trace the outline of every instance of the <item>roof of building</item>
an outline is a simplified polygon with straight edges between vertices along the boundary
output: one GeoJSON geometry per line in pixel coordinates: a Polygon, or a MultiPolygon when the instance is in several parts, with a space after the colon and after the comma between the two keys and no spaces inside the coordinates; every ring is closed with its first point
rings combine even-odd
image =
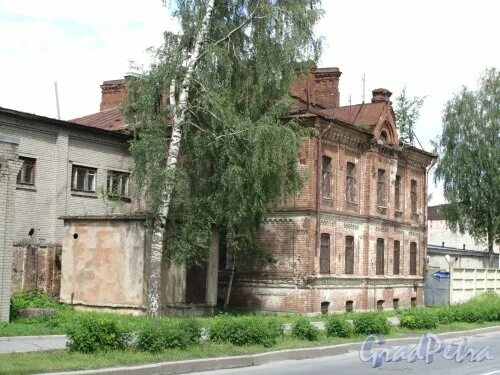
{"type": "Polygon", "coordinates": [[[125,122],[122,114],[119,108],[112,108],[92,114],[70,120],[71,122],[89,127],[97,128],[113,132],[128,133],[128,128],[125,122]]]}
{"type": "Polygon", "coordinates": [[[128,139],[130,138],[130,134],[125,131],[119,131],[103,126],[93,126],[78,122],[66,121],[20,111],[2,107],[0,107],[0,114],[1,114],[21,119],[59,126],[71,129],[77,129],[85,131],[90,131],[99,134],[128,139]]]}

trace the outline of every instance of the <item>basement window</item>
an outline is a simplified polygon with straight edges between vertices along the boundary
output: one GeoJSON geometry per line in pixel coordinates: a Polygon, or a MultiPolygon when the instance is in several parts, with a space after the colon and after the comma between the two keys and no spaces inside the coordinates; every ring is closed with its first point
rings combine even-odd
{"type": "Polygon", "coordinates": [[[377,303],[377,310],[383,310],[384,308],[383,304],[384,304],[385,301],[383,300],[378,300],[377,303]]]}
{"type": "Polygon", "coordinates": [[[352,312],[353,310],[353,301],[349,301],[351,300],[347,301],[346,302],[346,312],[352,312]]]}
{"type": "Polygon", "coordinates": [[[97,169],[93,168],[85,167],[81,166],[73,165],[72,170],[72,190],[77,191],[91,192],[95,192],[96,188],[96,181],[97,169]]]}
{"type": "Polygon", "coordinates": [[[24,157],[19,157],[19,160],[23,162],[21,169],[19,171],[17,178],[17,183],[25,185],[35,185],[35,173],[36,159],[32,158],[24,157]]]}
{"type": "Polygon", "coordinates": [[[130,198],[130,173],[126,172],[108,171],[107,180],[107,189],[108,195],[113,197],[124,198],[130,198]]]}

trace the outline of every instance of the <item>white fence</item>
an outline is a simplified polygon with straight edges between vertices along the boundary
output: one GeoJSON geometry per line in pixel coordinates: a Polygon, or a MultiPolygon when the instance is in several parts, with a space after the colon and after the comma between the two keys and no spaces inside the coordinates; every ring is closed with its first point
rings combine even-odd
{"type": "Polygon", "coordinates": [[[464,268],[452,268],[450,276],[450,287],[451,291],[450,296],[450,303],[453,304],[464,302],[474,297],[487,291],[495,291],[500,294],[500,269],[486,269],[464,268]]]}

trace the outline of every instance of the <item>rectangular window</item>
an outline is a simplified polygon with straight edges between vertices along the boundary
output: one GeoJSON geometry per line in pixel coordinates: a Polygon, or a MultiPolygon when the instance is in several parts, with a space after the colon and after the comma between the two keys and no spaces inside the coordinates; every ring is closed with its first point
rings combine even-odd
{"type": "Polygon", "coordinates": [[[378,170],[377,179],[377,196],[378,206],[381,207],[386,207],[386,197],[385,176],[385,170],[380,169],[378,170]]]}
{"type": "Polygon", "coordinates": [[[383,275],[384,273],[384,239],[377,239],[376,258],[376,275],[383,275]]]}
{"type": "Polygon", "coordinates": [[[322,180],[321,184],[322,190],[322,196],[325,198],[331,198],[332,196],[331,185],[332,180],[331,177],[331,168],[332,160],[330,157],[324,156],[322,158],[322,180]]]}
{"type": "Polygon", "coordinates": [[[328,234],[321,234],[320,255],[320,273],[323,274],[329,274],[330,272],[330,235],[328,234]]]}
{"type": "Polygon", "coordinates": [[[345,241],[345,274],[354,274],[354,237],[352,236],[346,236],[345,241]]]}
{"type": "Polygon", "coordinates": [[[394,241],[394,250],[393,269],[393,274],[395,275],[399,275],[400,271],[400,241],[394,241]]]}
{"type": "Polygon", "coordinates": [[[401,211],[400,197],[401,187],[401,177],[398,175],[396,175],[395,184],[395,210],[397,211],[401,211]]]}
{"type": "Polygon", "coordinates": [[[95,192],[96,188],[96,181],[97,169],[93,168],[85,167],[81,166],[73,165],[72,172],[72,190],[79,191],[91,192],[95,192]]]}
{"type": "Polygon", "coordinates": [[[417,245],[415,242],[411,242],[410,245],[410,275],[417,275],[417,245]]]}
{"type": "Polygon", "coordinates": [[[355,178],[355,164],[351,163],[347,163],[346,170],[346,200],[351,203],[355,203],[356,199],[355,178]]]}
{"type": "Polygon", "coordinates": [[[124,172],[112,171],[108,171],[107,180],[107,191],[110,196],[118,197],[123,198],[130,198],[130,173],[124,172]]]}
{"type": "Polygon", "coordinates": [[[17,184],[35,185],[35,173],[36,159],[32,158],[23,157],[19,157],[19,160],[23,163],[21,168],[18,173],[17,180],[17,184]]]}
{"type": "Polygon", "coordinates": [[[417,214],[417,181],[412,179],[411,182],[411,190],[410,194],[411,204],[411,213],[413,214],[417,214]]]}

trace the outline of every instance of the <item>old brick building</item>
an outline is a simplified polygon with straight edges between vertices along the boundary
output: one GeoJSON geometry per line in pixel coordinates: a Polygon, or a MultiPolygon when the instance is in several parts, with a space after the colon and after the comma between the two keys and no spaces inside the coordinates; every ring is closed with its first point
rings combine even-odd
{"type": "MultiPolygon", "coordinates": [[[[307,179],[302,190],[295,198],[281,203],[276,211],[268,217],[258,238],[275,259],[274,263],[263,267],[259,265],[238,264],[231,299],[233,306],[270,311],[318,312],[406,307],[423,304],[423,281],[427,240],[426,223],[427,169],[434,158],[432,154],[408,145],[399,144],[395,117],[390,100],[391,92],[384,89],[373,90],[372,102],[349,106],[339,106],[339,79],[342,73],[336,68],[319,69],[294,84],[292,92],[296,101],[289,114],[303,120],[304,126],[315,127],[319,135],[305,140],[300,150],[299,165],[307,179]]],[[[220,293],[224,293],[227,278],[222,270],[220,293]]]]}

